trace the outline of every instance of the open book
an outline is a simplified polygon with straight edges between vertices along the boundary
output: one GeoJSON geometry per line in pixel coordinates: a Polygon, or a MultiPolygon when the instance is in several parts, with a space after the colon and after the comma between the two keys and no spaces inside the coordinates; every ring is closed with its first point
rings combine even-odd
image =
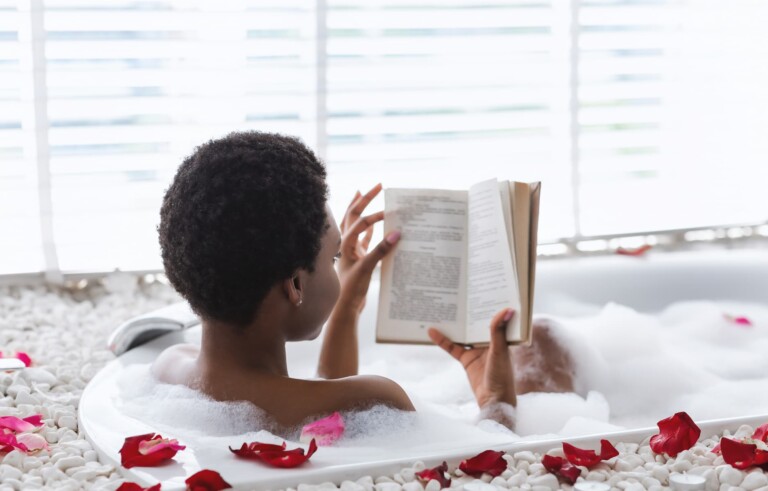
{"type": "Polygon", "coordinates": [[[467,191],[416,189],[385,189],[385,209],[384,234],[400,229],[402,235],[397,247],[382,263],[381,282],[376,335],[377,342],[406,343],[430,343],[426,330],[434,325],[455,342],[470,345],[489,343],[490,337],[490,321],[495,314],[505,308],[513,308],[517,312],[506,332],[509,343],[529,342],[532,311],[535,271],[540,183],[500,182],[494,179],[476,184],[467,191]]]}

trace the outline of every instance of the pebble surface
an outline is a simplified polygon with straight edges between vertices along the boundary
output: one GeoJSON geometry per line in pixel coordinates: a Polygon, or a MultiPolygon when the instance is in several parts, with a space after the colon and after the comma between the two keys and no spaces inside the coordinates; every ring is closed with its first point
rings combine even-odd
{"type": "MultiPolygon", "coordinates": [[[[0,416],[10,415],[23,417],[42,413],[44,425],[40,432],[50,444],[50,450],[31,455],[15,451],[0,455],[0,491],[36,489],[115,490],[123,480],[113,466],[100,463],[94,448],[79,434],[76,414],[78,401],[86,384],[113,356],[105,347],[107,338],[114,328],[126,319],[178,301],[178,296],[166,285],[156,282],[145,285],[123,275],[107,278],[103,285],[94,285],[81,290],[55,289],[51,287],[0,287],[0,346],[5,353],[27,351],[34,363],[33,368],[11,373],[0,373],[0,416]]],[[[612,490],[633,491],[657,491],[670,489],[670,476],[676,473],[696,474],[706,479],[705,491],[768,490],[768,476],[760,469],[736,470],[710,451],[719,438],[700,440],[694,447],[673,458],[653,454],[646,439],[641,445],[614,442],[621,455],[590,469],[582,468],[581,479],[609,484],[612,490]]],[[[572,488],[544,469],[540,455],[527,450],[505,455],[508,467],[500,476],[483,475],[479,480],[465,475],[456,469],[458,462],[449,462],[452,490],[520,490],[543,491],[572,488]]],[[[339,483],[301,484],[289,491],[440,491],[438,481],[420,482],[415,473],[425,468],[424,463],[416,462],[391,476],[367,476],[339,483]]],[[[751,435],[753,429],[746,425],[725,434],[737,438],[751,435]]]]}

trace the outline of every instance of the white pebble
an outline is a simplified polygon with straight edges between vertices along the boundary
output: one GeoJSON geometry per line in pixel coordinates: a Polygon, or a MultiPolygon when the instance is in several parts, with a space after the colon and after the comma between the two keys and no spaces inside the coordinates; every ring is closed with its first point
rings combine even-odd
{"type": "Polygon", "coordinates": [[[352,481],[347,480],[342,482],[340,488],[341,491],[364,491],[365,489],[364,487],[359,484],[352,481]]]}
{"type": "Polygon", "coordinates": [[[10,489],[17,490],[22,490],[23,486],[22,482],[17,479],[9,478],[3,478],[2,482],[4,486],[10,486],[10,489]]]}
{"type": "Polygon", "coordinates": [[[508,488],[507,482],[503,477],[499,476],[496,477],[495,477],[491,480],[490,484],[499,488],[505,489],[508,488]]]}
{"type": "MultiPolygon", "coordinates": [[[[429,481],[425,487],[425,491],[440,491],[441,487],[439,482],[433,479],[429,481]]],[[[380,491],[382,490],[378,490],[376,491],[380,491]]]]}
{"type": "Polygon", "coordinates": [[[56,463],[56,468],[63,471],[72,467],[79,467],[85,465],[85,461],[82,457],[78,456],[69,456],[64,458],[59,459],[56,463]]]}
{"type": "Polygon", "coordinates": [[[69,469],[70,471],[74,469],[80,469],[75,472],[67,472],[68,475],[73,479],[83,482],[90,481],[96,477],[98,473],[92,470],[83,467],[81,468],[75,468],[69,469]]]}
{"type": "MultiPolygon", "coordinates": [[[[401,491],[402,487],[401,485],[395,482],[383,482],[375,484],[375,491],[401,491]]],[[[440,487],[438,483],[438,491],[439,491],[440,487]]],[[[437,481],[432,481],[435,482],[437,481]]]]}
{"type": "Polygon", "coordinates": [[[2,480],[9,479],[21,479],[23,474],[21,470],[15,467],[6,464],[2,464],[0,467],[0,476],[2,480]]]}
{"type": "Polygon", "coordinates": [[[651,471],[651,476],[656,479],[662,483],[667,483],[669,476],[670,472],[666,467],[662,466],[655,466],[651,471]]]}
{"type": "Polygon", "coordinates": [[[22,461],[23,471],[27,472],[33,469],[36,469],[42,466],[42,462],[37,457],[33,456],[28,456],[22,461]]]}
{"type": "Polygon", "coordinates": [[[629,454],[617,458],[614,467],[616,471],[624,472],[631,471],[643,466],[645,464],[645,460],[640,456],[636,454],[629,454]]]}
{"type": "Polygon", "coordinates": [[[31,487],[42,487],[44,483],[42,477],[38,476],[31,476],[26,474],[22,477],[24,489],[31,487]]]}
{"type": "Polygon", "coordinates": [[[538,461],[538,460],[532,451],[521,451],[514,454],[514,459],[517,461],[521,461],[529,463],[534,463],[538,461]]]}
{"type": "Polygon", "coordinates": [[[749,491],[752,491],[761,487],[768,485],[768,477],[761,471],[755,471],[749,473],[740,484],[741,487],[749,491]]]}
{"type": "Polygon", "coordinates": [[[78,436],[74,431],[68,428],[59,428],[58,432],[58,440],[60,443],[72,441],[77,440],[78,436]]]}
{"type": "Polygon", "coordinates": [[[98,457],[96,451],[94,450],[88,450],[83,453],[83,458],[84,458],[86,462],[93,462],[97,461],[98,457]]]}
{"type": "Polygon", "coordinates": [[[722,467],[718,474],[718,477],[721,484],[727,484],[733,486],[739,486],[743,480],[745,476],[743,472],[734,468],[729,465],[722,467]]]}
{"type": "Polygon", "coordinates": [[[641,479],[641,484],[647,488],[649,488],[653,486],[661,486],[661,481],[660,483],[657,479],[650,477],[645,477],[641,479]]]}
{"type": "Polygon", "coordinates": [[[42,368],[31,367],[26,369],[22,372],[24,377],[28,379],[31,382],[42,384],[47,384],[50,386],[54,386],[57,382],[56,376],[47,370],[42,368]]]}
{"type": "Polygon", "coordinates": [[[681,460],[679,459],[670,466],[670,470],[673,472],[683,473],[689,471],[693,466],[691,462],[687,460],[681,460]]]}
{"type": "Polygon", "coordinates": [[[520,486],[527,481],[528,476],[527,473],[521,470],[508,479],[507,482],[510,487],[516,487],[520,486]]]}
{"type": "Polygon", "coordinates": [[[597,471],[589,471],[585,477],[586,480],[589,481],[604,482],[607,478],[606,474],[605,472],[597,471]]]}
{"type": "Polygon", "coordinates": [[[559,489],[559,483],[557,478],[555,475],[547,473],[543,475],[533,478],[528,481],[534,488],[539,487],[544,487],[553,490],[553,491],[559,489]]]}
{"type": "Polygon", "coordinates": [[[416,477],[415,475],[415,471],[411,468],[405,468],[401,470],[400,474],[405,482],[410,482],[414,481],[416,477]]]}
{"type": "Polygon", "coordinates": [[[385,483],[390,483],[394,482],[393,479],[387,476],[381,476],[374,479],[374,483],[376,484],[385,483]]]}
{"type": "Polygon", "coordinates": [[[416,481],[412,481],[407,483],[402,486],[402,490],[405,491],[424,491],[424,488],[420,482],[416,481]]]}
{"type": "MultiPolygon", "coordinates": [[[[60,427],[65,427],[70,429],[77,432],[78,425],[77,420],[74,416],[70,415],[64,415],[58,419],[57,424],[60,427]]],[[[69,442],[72,443],[74,442],[69,442]]]]}
{"type": "Polygon", "coordinates": [[[42,471],[42,476],[46,483],[62,479],[67,476],[63,472],[55,467],[45,467],[42,471]]]}
{"type": "Polygon", "coordinates": [[[371,476],[364,476],[359,479],[355,482],[360,485],[367,491],[372,491],[374,485],[373,480],[371,476]]]}
{"type": "Polygon", "coordinates": [[[15,398],[15,402],[17,406],[24,404],[35,405],[40,404],[40,400],[37,395],[33,395],[28,392],[19,392],[15,398]]]}
{"type": "Polygon", "coordinates": [[[21,468],[23,459],[26,455],[21,452],[17,450],[13,450],[5,455],[5,456],[2,460],[2,464],[6,464],[17,468],[21,468]]]}

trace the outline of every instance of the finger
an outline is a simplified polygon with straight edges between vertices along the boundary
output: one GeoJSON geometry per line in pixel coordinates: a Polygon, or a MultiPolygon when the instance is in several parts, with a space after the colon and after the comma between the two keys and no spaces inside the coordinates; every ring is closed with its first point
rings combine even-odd
{"type": "Polygon", "coordinates": [[[362,240],[361,242],[361,246],[363,250],[363,251],[367,251],[371,240],[373,235],[373,226],[372,226],[367,229],[366,230],[365,235],[362,240]]]}
{"type": "Polygon", "coordinates": [[[384,219],[384,212],[380,211],[364,217],[359,218],[346,232],[345,238],[350,236],[355,238],[355,243],[358,236],[376,223],[384,219]]]}
{"type": "Polygon", "coordinates": [[[357,190],[354,195],[349,205],[348,206],[341,223],[341,229],[343,233],[348,224],[348,218],[350,211],[356,203],[361,196],[360,190],[357,190]]]}
{"type": "Polygon", "coordinates": [[[354,204],[350,209],[350,219],[361,215],[370,202],[377,196],[382,189],[381,183],[376,185],[364,195],[358,198],[354,204]]]}
{"type": "Polygon", "coordinates": [[[513,309],[508,308],[502,310],[495,315],[491,321],[491,332],[490,349],[492,353],[497,354],[507,353],[507,341],[506,332],[510,321],[516,313],[513,309]]]}
{"type": "Polygon", "coordinates": [[[448,353],[450,355],[457,360],[461,360],[460,359],[465,350],[461,345],[454,343],[437,329],[435,328],[428,328],[428,334],[432,342],[448,353]]]}
{"type": "Polygon", "coordinates": [[[396,230],[391,232],[370,252],[361,260],[361,266],[369,271],[373,271],[377,263],[391,251],[392,251],[400,238],[400,232],[396,230]]]}

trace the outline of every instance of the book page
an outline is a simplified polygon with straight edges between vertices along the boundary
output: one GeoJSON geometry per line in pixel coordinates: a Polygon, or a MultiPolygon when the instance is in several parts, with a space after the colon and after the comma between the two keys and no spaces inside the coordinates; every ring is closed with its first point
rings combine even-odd
{"type": "Polygon", "coordinates": [[[466,266],[467,220],[467,191],[387,189],[385,193],[385,214],[384,235],[400,229],[402,236],[394,251],[382,261],[381,285],[377,323],[377,342],[403,342],[430,343],[427,333],[429,327],[436,327],[453,340],[463,338],[466,315],[466,266]]]}
{"type": "MultiPolygon", "coordinates": [[[[489,342],[490,321],[495,314],[505,308],[512,308],[519,312],[520,308],[520,300],[512,262],[512,257],[504,215],[498,181],[494,179],[474,185],[469,191],[468,210],[469,228],[468,232],[467,315],[467,343],[485,343],[489,342]]],[[[520,316],[516,315],[508,329],[508,339],[518,339],[520,331],[520,316]]]]}
{"type": "MultiPolygon", "coordinates": [[[[530,327],[532,315],[531,309],[532,287],[530,278],[532,273],[531,260],[535,261],[535,254],[532,260],[529,253],[531,246],[535,251],[535,244],[531,244],[530,227],[531,216],[530,201],[530,184],[518,182],[508,182],[508,191],[511,196],[512,207],[510,211],[513,223],[513,230],[510,231],[513,238],[513,245],[515,252],[516,270],[518,274],[518,284],[521,302],[519,314],[521,321],[521,339],[528,342],[530,335],[530,327]]],[[[537,240],[534,234],[533,240],[537,240]]]]}

